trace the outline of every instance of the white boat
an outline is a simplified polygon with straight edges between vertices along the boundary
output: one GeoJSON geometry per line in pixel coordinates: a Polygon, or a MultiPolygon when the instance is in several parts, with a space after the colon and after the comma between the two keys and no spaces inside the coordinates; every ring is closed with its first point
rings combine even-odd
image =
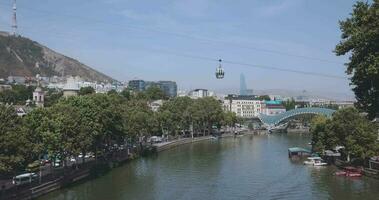
{"type": "Polygon", "coordinates": [[[322,161],[321,157],[308,157],[307,159],[309,160],[305,161],[304,160],[304,165],[315,165],[315,163],[319,163],[319,161],[322,161]]]}
{"type": "Polygon", "coordinates": [[[321,159],[319,160],[315,160],[315,164],[314,162],[313,166],[324,166],[329,165],[321,159]]]}
{"type": "Polygon", "coordinates": [[[218,137],[212,136],[209,138],[214,140],[218,139],[218,137]]]}

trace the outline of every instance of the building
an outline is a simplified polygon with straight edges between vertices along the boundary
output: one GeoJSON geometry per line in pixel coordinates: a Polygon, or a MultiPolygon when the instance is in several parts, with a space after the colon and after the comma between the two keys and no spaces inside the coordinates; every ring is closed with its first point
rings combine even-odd
{"type": "Polygon", "coordinates": [[[80,89],[78,83],[75,79],[76,78],[71,77],[66,79],[68,80],[67,81],[63,88],[63,95],[64,97],[77,96],[80,89]]]}
{"type": "Polygon", "coordinates": [[[136,91],[137,91],[141,92],[145,90],[145,81],[143,80],[130,80],[128,84],[128,87],[133,90],[136,91]]]}
{"type": "Polygon", "coordinates": [[[22,76],[8,76],[7,81],[8,79],[8,83],[13,84],[25,84],[26,78],[22,76]]]}
{"type": "Polygon", "coordinates": [[[283,106],[282,101],[278,100],[272,100],[270,101],[265,101],[264,104],[264,108],[262,114],[269,115],[277,115],[281,113],[286,112],[286,108],[283,106]]]}
{"type": "Polygon", "coordinates": [[[7,90],[11,90],[13,88],[11,87],[13,86],[9,85],[0,84],[0,92],[7,90]]]}
{"type": "Polygon", "coordinates": [[[163,100],[157,100],[155,101],[154,101],[150,103],[149,104],[150,109],[154,112],[157,112],[159,109],[163,104],[164,103],[163,100]]]}
{"type": "Polygon", "coordinates": [[[135,91],[141,92],[146,90],[147,88],[152,87],[154,86],[159,88],[163,91],[166,96],[171,97],[176,97],[177,95],[177,86],[176,82],[172,81],[159,81],[155,82],[151,81],[137,80],[131,80],[130,82],[129,80],[128,87],[131,89],[135,91]]]}
{"type": "Polygon", "coordinates": [[[245,77],[243,73],[241,73],[240,76],[240,95],[245,95],[243,96],[247,95],[247,89],[245,77]]]}
{"type": "Polygon", "coordinates": [[[188,94],[189,97],[195,99],[202,98],[210,96],[210,92],[206,89],[197,89],[190,91],[188,94]]]}
{"type": "Polygon", "coordinates": [[[44,96],[45,94],[41,87],[38,85],[33,93],[33,100],[36,106],[39,107],[44,107],[44,96]]]}
{"type": "Polygon", "coordinates": [[[156,83],[159,88],[163,91],[166,96],[171,97],[176,97],[177,95],[177,86],[176,82],[172,81],[159,81],[156,83]]]}
{"type": "Polygon", "coordinates": [[[244,118],[248,118],[257,117],[263,111],[264,103],[263,101],[258,99],[256,96],[252,95],[228,95],[228,96],[224,98],[223,105],[223,107],[225,111],[230,111],[236,113],[237,116],[244,118]]]}
{"type": "Polygon", "coordinates": [[[16,113],[19,117],[23,117],[32,111],[33,111],[34,108],[29,106],[30,105],[21,106],[17,105],[13,106],[15,107],[15,111],[16,113]]]}

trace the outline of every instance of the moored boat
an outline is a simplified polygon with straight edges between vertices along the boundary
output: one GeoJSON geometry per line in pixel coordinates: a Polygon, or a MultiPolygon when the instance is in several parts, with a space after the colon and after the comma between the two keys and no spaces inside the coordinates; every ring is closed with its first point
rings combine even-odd
{"type": "Polygon", "coordinates": [[[314,165],[316,162],[316,160],[321,160],[321,157],[308,157],[306,161],[303,162],[304,165],[314,165]]]}
{"type": "Polygon", "coordinates": [[[323,161],[325,160],[319,159],[315,160],[314,159],[314,164],[312,165],[317,166],[325,166],[329,164],[323,161]]]}
{"type": "Polygon", "coordinates": [[[348,166],[350,167],[344,167],[342,171],[339,171],[335,172],[335,175],[339,176],[356,177],[360,177],[364,174],[362,174],[362,170],[358,168],[352,167],[348,166]]]}
{"type": "Polygon", "coordinates": [[[346,171],[338,171],[334,173],[335,175],[340,176],[346,176],[346,171]]]}
{"type": "Polygon", "coordinates": [[[358,168],[352,167],[346,167],[344,168],[346,172],[346,176],[351,177],[361,177],[362,175],[362,170],[358,168]]]}

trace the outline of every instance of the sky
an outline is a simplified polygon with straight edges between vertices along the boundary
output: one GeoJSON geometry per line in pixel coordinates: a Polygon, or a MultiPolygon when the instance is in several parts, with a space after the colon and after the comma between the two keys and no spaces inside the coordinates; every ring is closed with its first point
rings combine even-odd
{"type": "MultiPolygon", "coordinates": [[[[355,1],[349,0],[184,0],[69,0],[62,1],[49,0],[17,0],[19,33],[66,55],[74,58],[96,69],[121,81],[125,81],[136,78],[147,80],[173,80],[177,82],[180,89],[206,88],[217,91],[238,91],[240,73],[245,75],[247,87],[254,90],[276,89],[316,91],[326,94],[335,94],[352,95],[344,64],[348,60],[347,56],[336,57],[332,50],[340,40],[340,31],[338,21],[348,18],[355,1]],[[225,78],[221,80],[215,79],[215,70],[218,65],[217,59],[224,59],[225,78]],[[290,72],[266,69],[271,68],[289,69],[329,75],[337,77],[314,76],[290,72]],[[237,65],[242,62],[247,65],[237,65]]],[[[9,31],[11,22],[11,0],[0,1],[0,30],[9,31]]]]}

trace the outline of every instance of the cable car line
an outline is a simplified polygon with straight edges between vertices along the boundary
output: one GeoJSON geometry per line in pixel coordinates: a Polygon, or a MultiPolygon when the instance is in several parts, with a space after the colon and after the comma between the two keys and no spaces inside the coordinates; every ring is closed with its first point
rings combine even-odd
{"type": "MultiPolygon", "coordinates": [[[[341,79],[347,79],[347,77],[340,76],[321,73],[315,72],[306,71],[298,70],[294,70],[289,68],[285,68],[273,66],[264,65],[248,63],[244,63],[236,61],[230,60],[222,60],[214,58],[202,56],[183,53],[179,53],[177,52],[160,49],[144,48],[138,48],[133,50],[139,51],[152,52],[160,54],[170,55],[189,58],[197,60],[201,60],[215,62],[220,62],[219,67],[221,66],[221,62],[228,64],[233,65],[231,66],[236,65],[244,67],[258,68],[266,70],[280,71],[283,72],[295,73],[304,75],[308,75],[328,78],[341,79]]],[[[70,36],[72,37],[67,37],[66,38],[67,34],[61,34],[59,35],[54,33],[54,35],[49,35],[56,38],[67,39],[71,40],[71,41],[75,42],[76,41],[72,39],[76,36],[72,35],[70,36]]],[[[37,33],[42,33],[38,31],[36,31],[34,32],[37,33]]],[[[224,74],[223,74],[225,77],[225,73],[223,69],[222,70],[224,74]]]]}
{"type": "MultiPolygon", "coordinates": [[[[170,35],[183,38],[187,38],[192,40],[196,40],[216,44],[223,44],[239,48],[251,50],[255,51],[268,53],[291,57],[301,58],[301,59],[317,61],[321,62],[337,64],[341,65],[345,64],[342,62],[334,61],[326,59],[300,55],[293,54],[286,52],[268,49],[254,47],[247,45],[239,44],[231,42],[211,39],[207,38],[194,36],[186,34],[176,32],[172,32],[155,29],[137,26],[128,25],[124,24],[109,22],[92,18],[68,14],[64,14],[62,13],[58,14],[54,12],[27,7],[21,5],[21,9],[25,9],[39,14],[43,13],[51,15],[57,15],[74,18],[75,19],[79,19],[96,23],[99,23],[108,25],[115,26],[120,29],[136,30],[146,32],[153,32],[170,35]]],[[[0,3],[2,5],[11,6],[10,4],[0,3]]]]}
{"type": "MultiPolygon", "coordinates": [[[[260,65],[247,63],[242,63],[237,61],[227,60],[223,60],[223,63],[234,65],[237,65],[245,67],[251,67],[263,69],[268,70],[280,71],[285,72],[295,73],[304,75],[308,75],[322,77],[340,79],[346,79],[346,77],[339,76],[335,75],[326,74],[315,72],[303,71],[299,70],[295,70],[287,68],[276,67],[264,65],[260,65]]],[[[180,53],[154,49],[146,49],[145,47],[144,51],[157,52],[155,53],[166,54],[190,58],[194,59],[212,61],[212,62],[219,61],[219,68],[217,68],[216,74],[216,78],[219,77],[219,79],[225,78],[224,77],[225,73],[223,69],[221,67],[221,60],[213,58],[195,55],[192,55],[180,53]]],[[[72,37],[76,37],[73,34],[71,38],[66,38],[67,34],[62,34],[61,33],[60,38],[68,39],[74,41],[72,37]]],[[[54,33],[55,35],[52,37],[58,36],[59,38],[59,35],[54,33]]],[[[39,30],[38,33],[42,33],[39,30]]],[[[53,32],[47,32],[51,34],[53,32]]],[[[27,30],[30,31],[30,29],[27,30]]]]}

